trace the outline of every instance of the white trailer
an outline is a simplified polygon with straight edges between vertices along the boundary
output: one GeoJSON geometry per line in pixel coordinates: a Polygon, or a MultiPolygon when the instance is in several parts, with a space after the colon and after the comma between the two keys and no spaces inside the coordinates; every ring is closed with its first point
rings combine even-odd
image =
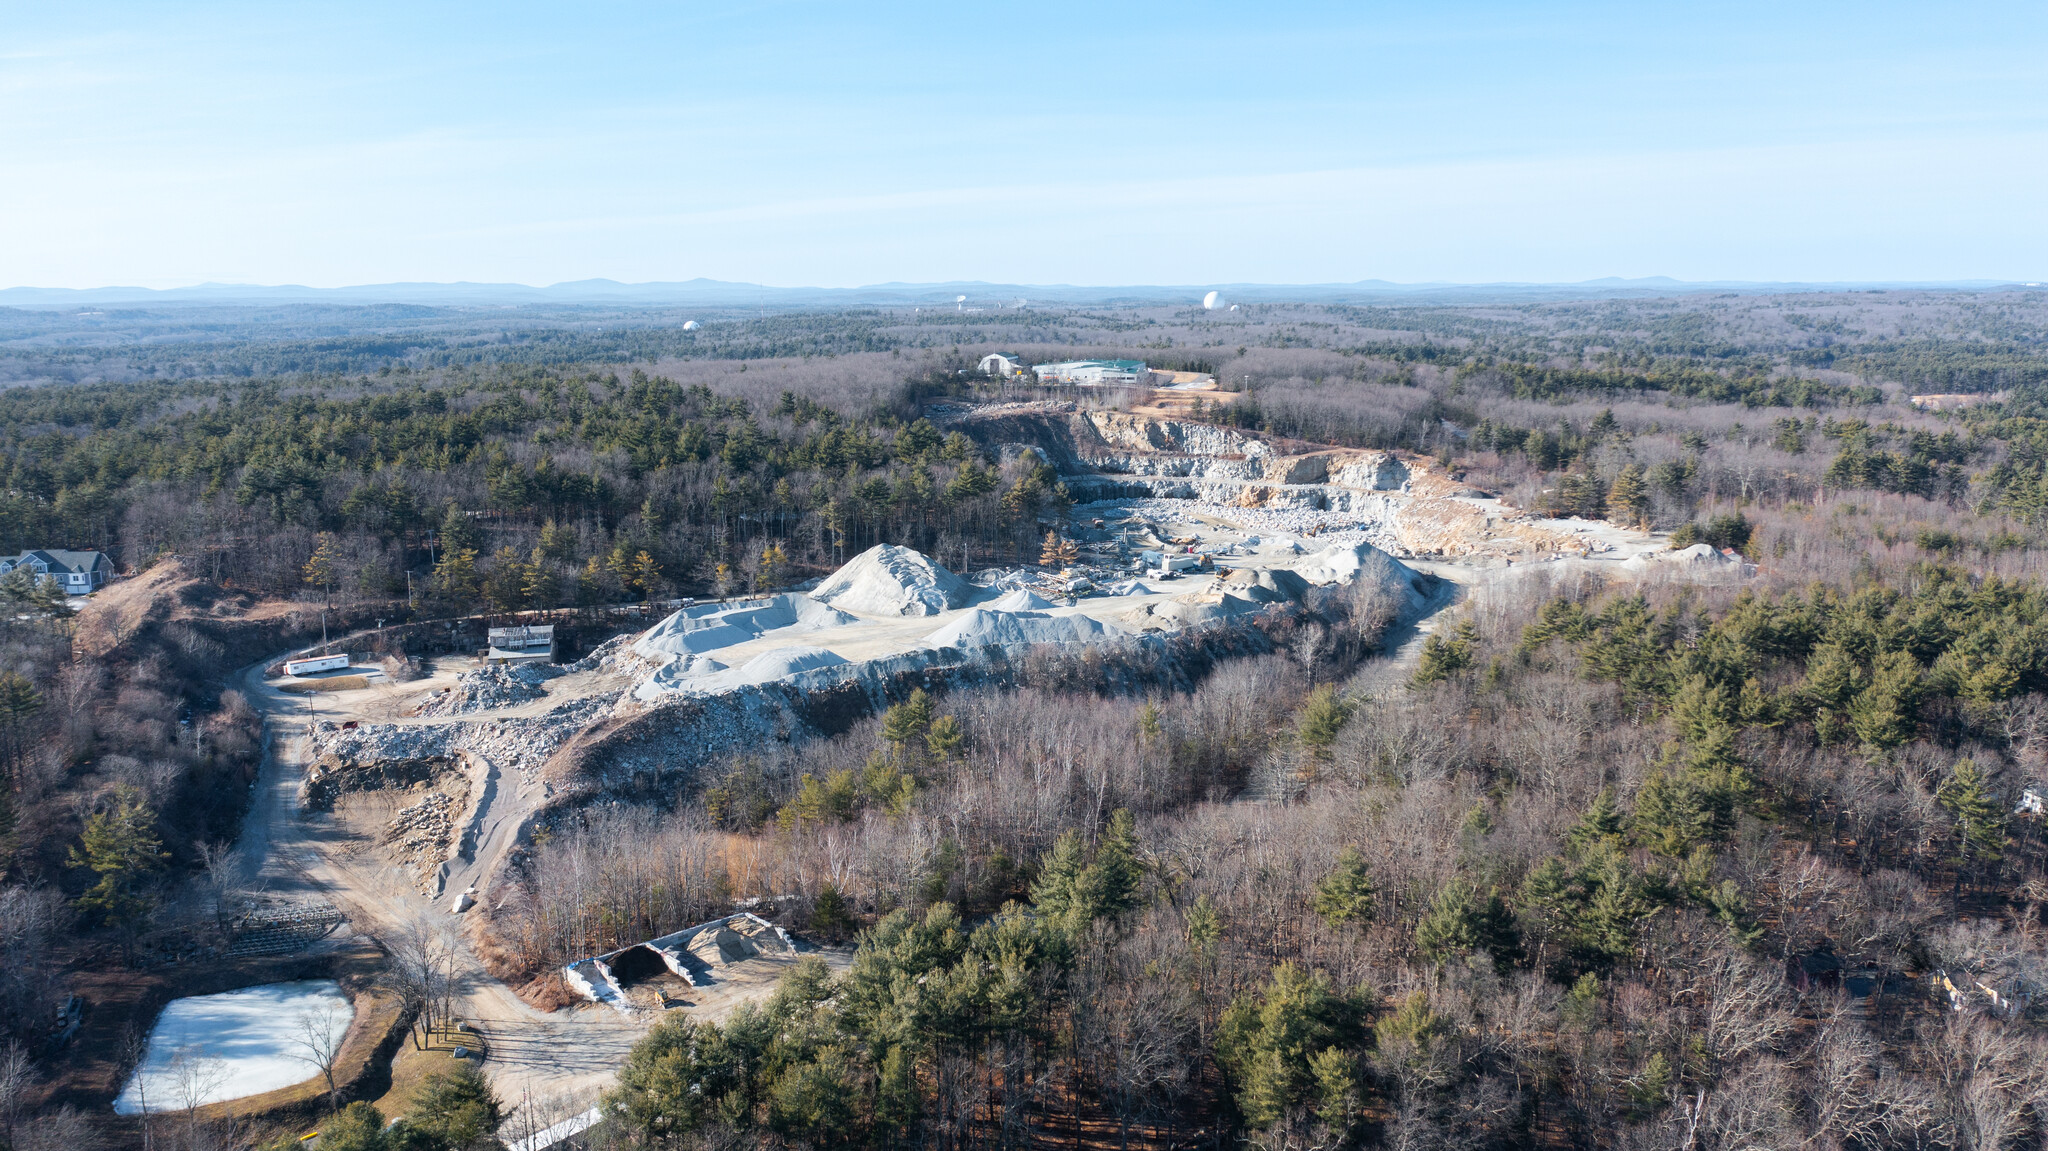
{"type": "Polygon", "coordinates": [[[313,673],[347,668],[350,664],[350,656],[342,654],[287,661],[284,666],[285,672],[292,676],[301,676],[313,673]]]}

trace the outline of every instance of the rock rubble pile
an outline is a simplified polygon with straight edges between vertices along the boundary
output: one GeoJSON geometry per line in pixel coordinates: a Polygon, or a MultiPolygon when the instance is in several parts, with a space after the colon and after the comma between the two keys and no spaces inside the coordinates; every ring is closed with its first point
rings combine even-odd
{"type": "Polygon", "coordinates": [[[422,883],[430,881],[435,871],[447,857],[454,833],[455,800],[444,792],[430,791],[424,798],[400,811],[391,821],[383,841],[391,847],[397,862],[422,883]]]}
{"type": "MultiPolygon", "coordinates": [[[[421,716],[444,716],[495,710],[542,698],[546,693],[540,684],[554,675],[540,672],[541,665],[487,665],[459,674],[455,685],[447,691],[429,696],[414,712],[421,716]]],[[[549,672],[560,674],[550,666],[549,672]]]]}

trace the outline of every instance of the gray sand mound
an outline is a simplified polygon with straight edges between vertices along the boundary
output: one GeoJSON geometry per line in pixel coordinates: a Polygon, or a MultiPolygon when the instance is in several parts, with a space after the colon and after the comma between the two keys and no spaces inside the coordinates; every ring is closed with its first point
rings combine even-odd
{"type": "Polygon", "coordinates": [[[789,631],[793,634],[850,625],[861,621],[804,595],[782,594],[734,604],[706,604],[685,608],[661,620],[632,645],[635,653],[648,660],[663,661],[673,657],[708,652],[754,639],[771,632],[789,631]]]}
{"type": "Polygon", "coordinates": [[[1018,588],[987,606],[990,610],[1006,612],[1033,612],[1046,610],[1054,606],[1051,602],[1024,588],[1018,588]]]}
{"type": "Polygon", "coordinates": [[[1083,644],[1100,641],[1119,634],[1115,629],[1085,616],[1052,616],[1039,613],[994,611],[976,608],[926,637],[922,642],[925,647],[971,650],[987,647],[1014,647],[1038,644],[1083,644]]]}

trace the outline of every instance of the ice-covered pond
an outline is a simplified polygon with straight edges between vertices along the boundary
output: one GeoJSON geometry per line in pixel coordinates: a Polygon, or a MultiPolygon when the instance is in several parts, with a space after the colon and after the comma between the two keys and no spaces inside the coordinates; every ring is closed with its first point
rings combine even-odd
{"type": "Polygon", "coordinates": [[[352,1019],[353,1007],[334,980],[307,980],[243,988],[219,994],[176,999],[167,1005],[152,1030],[143,1059],[114,1104],[117,1114],[180,1110],[191,1105],[241,1098],[287,1087],[321,1075],[317,1048],[336,1051],[352,1019]]]}

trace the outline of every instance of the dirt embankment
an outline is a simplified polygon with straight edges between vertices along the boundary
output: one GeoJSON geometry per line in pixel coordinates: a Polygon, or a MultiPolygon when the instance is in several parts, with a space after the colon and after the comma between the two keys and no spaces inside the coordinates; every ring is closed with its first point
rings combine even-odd
{"type": "MultiPolygon", "coordinates": [[[[320,604],[258,597],[248,591],[221,587],[199,574],[181,557],[167,557],[131,578],[114,583],[93,596],[78,614],[74,645],[81,657],[129,665],[160,653],[173,662],[174,669],[202,679],[217,679],[225,670],[319,636],[322,624],[320,604]]],[[[396,612],[394,605],[383,601],[335,606],[327,610],[327,629],[336,636],[396,612]]]]}

